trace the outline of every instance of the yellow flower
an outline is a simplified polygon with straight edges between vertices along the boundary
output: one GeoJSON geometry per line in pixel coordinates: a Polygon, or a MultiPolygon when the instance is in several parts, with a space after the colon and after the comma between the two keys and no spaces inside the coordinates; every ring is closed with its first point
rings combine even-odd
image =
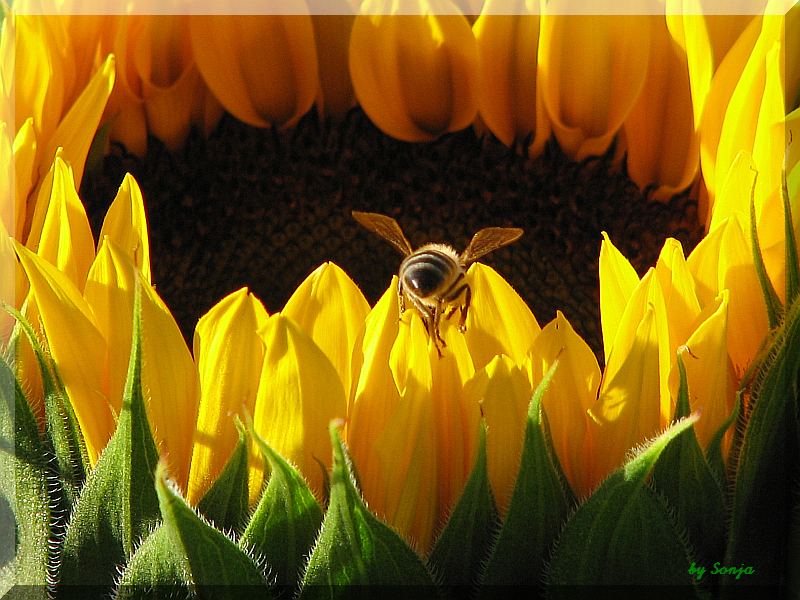
{"type": "Polygon", "coordinates": [[[403,7],[412,14],[393,14],[400,10],[400,4],[386,0],[370,0],[364,3],[353,25],[350,44],[350,72],[357,99],[368,116],[385,133],[404,141],[419,141],[432,140],[447,132],[463,129],[473,121],[477,112],[477,79],[478,63],[477,46],[469,23],[448,0],[415,0],[413,7],[403,7]]]}

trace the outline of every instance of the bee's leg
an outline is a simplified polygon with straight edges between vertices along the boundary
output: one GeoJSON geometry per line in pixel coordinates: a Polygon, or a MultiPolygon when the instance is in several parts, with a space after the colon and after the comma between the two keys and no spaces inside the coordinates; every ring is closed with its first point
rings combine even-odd
{"type": "Polygon", "coordinates": [[[458,308],[457,306],[451,306],[444,316],[445,319],[449,320],[455,313],[458,308]]]}
{"type": "Polygon", "coordinates": [[[471,302],[471,288],[468,286],[466,286],[464,303],[461,307],[461,312],[459,324],[459,331],[463,334],[466,330],[466,322],[468,310],[471,302]]]}
{"type": "MultiPolygon", "coordinates": [[[[439,301],[434,308],[433,327],[433,332],[435,336],[434,341],[436,344],[436,341],[440,342],[442,348],[446,348],[446,341],[442,338],[440,330],[440,324],[442,313],[442,305],[439,301]]],[[[441,357],[441,350],[439,354],[441,357]]],[[[438,345],[437,348],[438,351],[438,345]]]]}
{"type": "Polygon", "coordinates": [[[399,320],[401,320],[404,313],[406,309],[405,304],[405,296],[403,290],[403,285],[402,280],[398,280],[398,294],[399,320]]]}

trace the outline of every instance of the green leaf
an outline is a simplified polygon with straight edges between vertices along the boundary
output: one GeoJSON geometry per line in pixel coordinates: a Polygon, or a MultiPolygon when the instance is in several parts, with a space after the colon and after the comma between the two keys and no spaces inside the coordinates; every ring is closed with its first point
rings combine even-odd
{"type": "Polygon", "coordinates": [[[197,509],[212,522],[218,529],[228,529],[240,532],[249,515],[248,467],[246,433],[237,417],[236,425],[239,436],[238,442],[226,464],[222,472],[200,501],[197,509]]]}
{"type": "MultiPolygon", "coordinates": [[[[724,552],[725,514],[723,492],[699,444],[693,428],[689,428],[672,440],[661,455],[654,469],[651,484],[654,489],[661,494],[675,510],[678,520],[687,530],[690,541],[697,552],[698,558],[703,560],[705,564],[711,564],[719,559],[724,552]]],[[[682,353],[678,352],[677,361],[680,379],[675,419],[689,415],[689,398],[687,378],[682,353]]]]}
{"type": "Polygon", "coordinates": [[[309,551],[313,545],[323,520],[323,511],[301,474],[274,450],[256,433],[251,428],[251,434],[265,460],[269,462],[271,474],[267,485],[256,509],[240,541],[240,545],[256,554],[265,557],[275,576],[278,586],[298,586],[309,551]]]}
{"type": "Polygon", "coordinates": [[[30,343],[40,369],[43,387],[45,415],[45,428],[50,445],[56,461],[57,476],[64,494],[63,506],[67,509],[72,507],[84,482],[89,463],[88,456],[78,421],[54,363],[45,352],[37,334],[24,316],[14,309],[6,306],[6,310],[16,317],[17,323],[15,329],[21,329],[30,343]]]}
{"type": "Polygon", "coordinates": [[[141,372],[141,284],[137,276],[134,310],[133,340],[127,380],[116,430],[86,482],[67,528],[61,570],[61,583],[67,585],[86,585],[111,586],[117,573],[118,565],[126,563],[138,541],[150,532],[159,516],[158,501],[154,487],[154,470],[158,460],[158,454],[147,419],[142,389],[141,372]]]}
{"type": "Polygon", "coordinates": [[[800,370],[800,299],[796,298],[786,313],[786,319],[771,341],[768,350],[755,369],[750,394],[750,414],[738,456],[729,539],[725,564],[738,566],[742,564],[755,568],[758,577],[752,581],[761,585],[772,585],[781,583],[785,563],[791,501],[790,482],[798,477],[797,431],[798,423],[798,374],[800,370]]]}
{"type": "Polygon", "coordinates": [[[510,585],[537,585],[541,583],[543,567],[549,551],[565,520],[570,506],[570,500],[562,482],[558,467],[558,461],[551,449],[543,427],[542,399],[558,366],[559,361],[555,361],[534,392],[529,408],[524,442],[519,471],[505,520],[483,574],[483,586],[510,585]]]}
{"type": "Polygon", "coordinates": [[[797,242],[793,225],[794,224],[789,195],[785,165],[782,171],[782,195],[784,210],[785,232],[786,292],[786,306],[790,306],[795,300],[800,292],[800,266],[798,263],[798,253],[797,242]]]}
{"type": "Polygon", "coordinates": [[[770,329],[777,327],[783,309],[779,298],[769,277],[764,263],[759,240],[757,233],[757,227],[755,207],[755,190],[758,173],[756,172],[751,190],[750,213],[750,231],[754,265],[759,281],[767,310],[768,320],[770,329]]]}
{"type": "MultiPolygon", "coordinates": [[[[726,482],[726,461],[722,451],[723,437],[731,426],[738,421],[742,412],[743,401],[741,392],[737,392],[733,409],[729,417],[722,424],[712,437],[706,449],[706,458],[716,480],[724,487],[724,482],[726,482]]],[[[728,454],[732,454],[737,443],[734,430],[734,439],[728,454]]]]}
{"type": "Polygon", "coordinates": [[[685,543],[668,507],[646,484],[649,473],[668,444],[697,420],[695,415],[676,422],[660,435],[652,440],[622,467],[613,473],[577,510],[567,523],[555,547],[547,574],[548,596],[555,597],[569,591],[572,585],[669,585],[692,586],[692,579],[688,571],[692,562],[685,543]]]}
{"type": "Polygon", "coordinates": [[[491,492],[487,469],[486,438],[486,423],[482,422],[480,428],[479,445],[474,467],[461,495],[433,549],[428,561],[428,565],[431,571],[436,574],[438,583],[448,586],[469,586],[477,584],[481,566],[485,560],[489,550],[493,534],[497,527],[498,515],[491,492]]]}
{"type": "Polygon", "coordinates": [[[156,470],[155,486],[163,522],[143,542],[133,555],[118,584],[117,595],[121,598],[138,598],[146,591],[150,598],[154,590],[159,597],[185,597],[180,591],[186,589],[196,595],[216,598],[271,597],[265,578],[256,562],[230,538],[211,525],[189,506],[167,479],[166,466],[161,462],[156,470]]]}
{"type": "Polygon", "coordinates": [[[354,482],[353,469],[335,425],[331,424],[333,466],[330,501],[316,545],[311,554],[304,578],[301,598],[334,598],[351,596],[354,592],[345,586],[381,585],[386,586],[408,585],[431,589],[434,584],[430,574],[418,556],[395,531],[372,514],[367,508],[354,482]]]}
{"type": "Polygon", "coordinates": [[[46,586],[48,573],[49,545],[52,518],[48,485],[48,462],[36,419],[10,367],[4,360],[0,360],[0,465],[0,540],[4,540],[0,554],[0,593],[4,594],[12,585],[46,586]]]}

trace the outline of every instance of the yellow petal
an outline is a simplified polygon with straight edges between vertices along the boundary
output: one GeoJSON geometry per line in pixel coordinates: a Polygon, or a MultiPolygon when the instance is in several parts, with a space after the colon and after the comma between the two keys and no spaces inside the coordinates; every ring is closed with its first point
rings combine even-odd
{"type": "Polygon", "coordinates": [[[14,182],[15,192],[15,222],[10,225],[16,228],[14,234],[16,239],[26,239],[27,231],[25,226],[29,216],[33,214],[33,202],[29,207],[28,198],[38,178],[36,159],[38,148],[38,144],[32,119],[27,119],[16,135],[13,144],[13,156],[14,174],[16,178],[14,182]]]}
{"type": "MultiPolygon", "coordinates": [[[[19,307],[20,303],[17,298],[17,272],[19,268],[17,264],[13,245],[2,220],[0,220],[0,268],[0,302],[13,307],[19,307]]],[[[0,310],[0,348],[5,349],[15,323],[14,317],[4,310],[0,310]]]]}
{"type": "Polygon", "coordinates": [[[576,160],[582,160],[588,156],[604,154],[619,130],[642,90],[648,68],[650,22],[647,16],[550,15],[545,12],[541,19],[540,47],[539,54],[541,93],[557,139],[565,153],[576,160]]]}
{"type": "Polygon", "coordinates": [[[192,16],[190,22],[191,38],[194,57],[205,82],[226,109],[237,118],[253,126],[291,125],[310,109],[318,89],[318,70],[313,28],[310,17],[306,14],[291,15],[227,16],[192,16]]]}
{"type": "Polygon", "coordinates": [[[145,281],[151,283],[151,275],[149,249],[149,240],[144,202],[141,191],[135,179],[128,173],[124,178],[116,196],[106,213],[100,235],[101,242],[106,236],[110,239],[129,256],[139,269],[145,281]]]}
{"type": "Polygon", "coordinates": [[[595,355],[586,343],[574,330],[562,313],[558,311],[556,318],[544,327],[534,343],[527,363],[529,380],[534,389],[538,385],[557,358],[559,364],[549,387],[545,392],[542,403],[547,419],[551,440],[563,471],[575,493],[580,497],[587,497],[604,476],[595,469],[595,454],[602,451],[591,436],[593,432],[587,412],[592,406],[597,396],[601,375],[595,355]]]}
{"type": "Polygon", "coordinates": [[[294,320],[300,327],[320,348],[330,360],[340,377],[347,399],[351,396],[352,378],[352,360],[355,345],[364,328],[364,321],[369,311],[369,305],[361,292],[352,280],[335,264],[328,262],[319,267],[305,279],[290,298],[281,314],[294,320]]]}
{"type": "Polygon", "coordinates": [[[114,417],[105,392],[105,367],[106,343],[96,324],[91,309],[70,279],[49,263],[20,244],[15,243],[17,253],[30,282],[33,295],[38,305],[51,353],[75,412],[83,434],[91,464],[95,464],[100,451],[104,448],[115,427],[114,417]]]}
{"type": "MultiPolygon", "coordinates": [[[[721,133],[729,101],[740,80],[743,70],[752,52],[761,32],[763,16],[756,16],[750,21],[727,53],[715,72],[703,106],[700,124],[700,148],[701,168],[704,182],[712,199],[716,194],[717,187],[723,182],[717,180],[717,156],[721,133]]],[[[732,163],[728,162],[726,168],[732,163]]]]}
{"type": "Polygon", "coordinates": [[[786,78],[784,102],[788,113],[800,106],[800,66],[798,62],[800,55],[800,37],[796,32],[800,30],[800,4],[794,3],[789,9],[785,16],[785,35],[784,39],[786,61],[783,73],[786,78]]]}
{"type": "Polygon", "coordinates": [[[478,61],[477,46],[468,21],[457,13],[450,0],[415,1],[405,8],[410,14],[397,15],[398,4],[386,0],[371,0],[362,5],[362,13],[355,18],[350,39],[350,72],[358,101],[371,120],[388,135],[406,141],[421,141],[432,140],[447,132],[463,129],[473,121],[477,112],[477,79],[478,61]]]}
{"type": "MultiPolygon", "coordinates": [[[[162,455],[170,464],[170,472],[183,491],[187,486],[199,397],[198,375],[191,354],[171,313],[153,287],[142,281],[142,381],[146,394],[146,404],[151,425],[162,455]]],[[[130,349],[109,348],[109,352],[118,351],[130,356],[130,349]]],[[[131,271],[135,268],[131,262],[131,271]]]]}
{"type": "Polygon", "coordinates": [[[58,156],[54,163],[53,182],[37,253],[63,272],[79,290],[83,290],[90,265],[95,257],[94,240],[85,210],[76,190],[72,169],[58,156]]]}
{"type": "Polygon", "coordinates": [[[505,513],[518,473],[528,407],[531,396],[531,387],[525,372],[508,357],[501,355],[495,357],[466,384],[464,390],[466,401],[479,406],[487,424],[487,468],[493,495],[501,514],[505,513]]]}
{"type": "Polygon", "coordinates": [[[62,119],[52,136],[46,143],[43,156],[45,163],[52,159],[58,147],[63,147],[63,158],[73,169],[76,187],[80,187],[87,155],[115,80],[115,60],[113,55],[109,55],[62,119]]]}
{"type": "MultiPolygon", "coordinates": [[[[198,321],[194,336],[194,355],[199,373],[200,400],[187,496],[189,502],[196,504],[221,473],[239,439],[233,418],[237,415],[244,421],[253,415],[264,354],[264,343],[256,331],[266,324],[268,316],[261,302],[244,287],[221,300],[198,321]]],[[[258,480],[250,491],[250,504],[258,500],[263,473],[259,473],[258,480]]]]}
{"type": "Polygon", "coordinates": [[[266,348],[257,395],[253,420],[255,429],[276,451],[299,467],[317,496],[321,498],[323,487],[322,465],[329,469],[331,462],[331,451],[328,427],[331,420],[346,417],[346,401],[341,383],[332,365],[323,352],[288,318],[278,314],[270,318],[261,332],[266,348]]]}
{"type": "Polygon", "coordinates": [[[439,528],[443,526],[461,494],[474,465],[477,446],[480,416],[479,405],[467,400],[463,393],[464,384],[474,376],[474,367],[464,336],[454,327],[449,327],[441,331],[447,346],[440,359],[434,350],[431,357],[432,379],[431,401],[434,412],[434,431],[437,442],[437,458],[439,477],[439,528]]]}
{"type": "Polygon", "coordinates": [[[670,357],[674,357],[678,347],[686,342],[695,325],[695,320],[700,313],[700,306],[695,289],[695,284],[687,265],[680,242],[672,238],[668,238],[665,242],[657,262],[655,269],[664,297],[665,306],[668,317],[670,357]]]}
{"type": "Polygon", "coordinates": [[[338,7],[343,14],[312,15],[319,66],[319,76],[320,90],[316,102],[319,112],[323,116],[343,117],[355,104],[355,96],[349,70],[349,41],[357,7],[352,6],[353,2],[349,0],[342,0],[338,7]]]}
{"type": "Polygon", "coordinates": [[[686,53],[691,90],[695,128],[699,126],[706,99],[712,84],[712,79],[718,66],[752,19],[754,15],[726,15],[722,14],[704,15],[700,0],[667,0],[667,22],[671,35],[686,53]]]}
{"type": "MultiPolygon", "coordinates": [[[[716,300],[705,309],[699,319],[699,324],[686,342],[688,351],[681,353],[686,370],[690,405],[692,411],[700,412],[700,418],[694,427],[700,445],[705,448],[731,413],[734,405],[736,386],[732,364],[728,356],[728,304],[729,294],[727,290],[723,290],[716,300]]],[[[723,456],[727,456],[733,431],[729,431],[723,440],[723,456]]],[[[673,385],[673,393],[677,393],[677,381],[673,385]]]]}
{"type": "Polygon", "coordinates": [[[662,291],[652,268],[643,278],[630,299],[623,315],[603,376],[598,397],[590,412],[595,422],[591,428],[600,449],[597,454],[597,475],[603,478],[621,464],[627,451],[651,437],[668,424],[672,416],[668,379],[671,359],[668,344],[669,335],[662,291]]]}
{"type": "Polygon", "coordinates": [[[696,176],[699,166],[699,139],[695,132],[689,76],[685,52],[670,38],[663,16],[651,16],[650,61],[643,89],[624,124],[624,130],[628,145],[627,164],[629,176],[642,189],[655,185],[652,196],[657,199],[666,200],[689,186],[696,176]]]}
{"type": "Polygon", "coordinates": [[[389,364],[389,356],[399,332],[397,289],[397,276],[367,316],[361,349],[362,363],[353,401],[348,415],[347,442],[354,461],[358,466],[361,481],[377,481],[381,467],[377,463],[373,450],[375,441],[384,430],[400,399],[389,364]]]}
{"type": "Polygon", "coordinates": [[[603,241],[601,246],[599,262],[600,301],[601,322],[606,363],[610,352],[622,317],[629,300],[639,282],[638,276],[629,262],[613,244],[607,234],[603,232],[603,241]]]}
{"type": "Polygon", "coordinates": [[[541,153],[550,134],[550,124],[544,109],[541,95],[537,93],[537,55],[539,40],[539,26],[538,1],[530,0],[513,2],[514,15],[491,14],[501,3],[495,0],[488,0],[484,5],[484,12],[473,25],[473,31],[478,44],[479,64],[478,92],[479,112],[482,119],[495,136],[508,146],[531,136],[529,154],[534,157],[541,153]]]}
{"type": "Polygon", "coordinates": [[[465,338],[476,369],[482,368],[496,355],[505,354],[518,364],[522,363],[540,330],[538,323],[527,305],[506,281],[494,269],[476,262],[467,272],[467,279],[472,291],[472,299],[466,323],[465,338]]]}
{"type": "Polygon", "coordinates": [[[711,303],[722,290],[726,289],[730,291],[728,326],[728,350],[738,376],[742,375],[752,360],[768,330],[766,308],[753,263],[752,255],[739,219],[735,215],[722,223],[705,237],[689,256],[687,263],[696,283],[701,306],[711,303]]]}

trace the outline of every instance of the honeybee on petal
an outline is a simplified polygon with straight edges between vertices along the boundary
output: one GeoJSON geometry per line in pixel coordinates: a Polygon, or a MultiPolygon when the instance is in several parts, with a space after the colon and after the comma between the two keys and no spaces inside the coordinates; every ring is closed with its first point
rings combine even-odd
{"type": "Polygon", "coordinates": [[[524,231],[518,228],[491,227],[482,229],[475,234],[466,249],[460,254],[448,244],[428,243],[414,250],[395,219],[376,213],[353,211],[352,215],[362,226],[386,240],[403,255],[398,274],[398,294],[399,310],[401,318],[406,309],[406,299],[412,303],[419,313],[440,357],[446,344],[439,330],[442,315],[449,319],[456,311],[460,310],[459,331],[466,332],[466,320],[473,294],[466,280],[466,269],[479,258],[494,250],[516,241],[524,231]]]}

